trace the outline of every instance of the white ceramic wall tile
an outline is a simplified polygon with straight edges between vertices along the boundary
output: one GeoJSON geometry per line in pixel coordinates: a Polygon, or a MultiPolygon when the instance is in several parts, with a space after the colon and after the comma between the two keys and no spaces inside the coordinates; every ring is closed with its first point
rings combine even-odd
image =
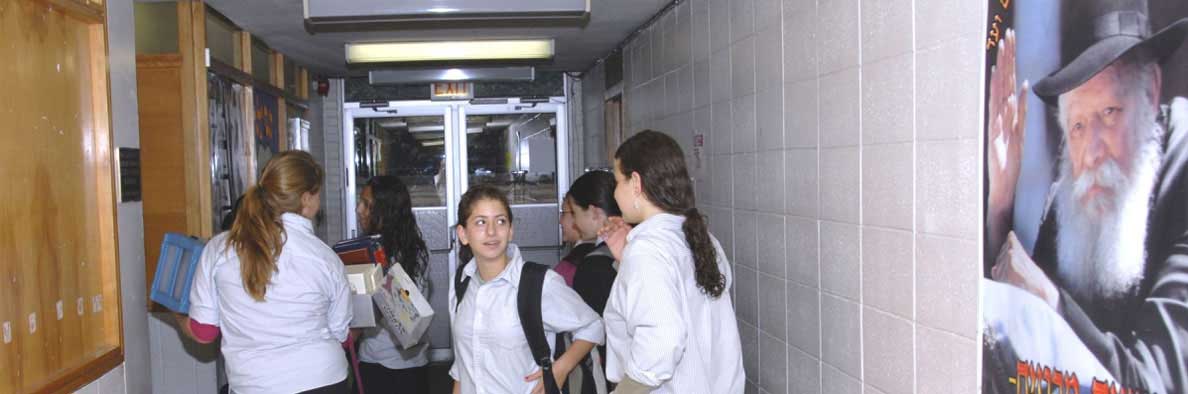
{"type": "Polygon", "coordinates": [[[977,342],[969,338],[965,338],[917,325],[917,353],[929,356],[916,358],[918,375],[916,392],[922,394],[936,394],[962,392],[969,393],[979,392],[980,384],[978,377],[978,360],[977,342]]]}
{"type": "Polygon", "coordinates": [[[788,382],[789,392],[798,394],[802,393],[807,394],[821,394],[821,364],[819,360],[810,355],[790,346],[788,349],[788,382]]]}
{"type": "Polygon", "coordinates": [[[810,78],[810,80],[786,83],[784,90],[784,122],[785,144],[787,148],[816,148],[818,144],[818,119],[819,115],[818,100],[818,80],[810,78]]]}
{"type": "Polygon", "coordinates": [[[854,146],[859,144],[860,128],[860,101],[859,68],[851,68],[821,77],[819,85],[819,139],[822,147],[854,146]]]}
{"type": "Polygon", "coordinates": [[[860,185],[859,180],[860,172],[857,146],[846,148],[832,148],[822,149],[820,153],[820,166],[819,170],[820,194],[819,200],[822,219],[857,224],[859,219],[860,185]]]}
{"type": "Polygon", "coordinates": [[[757,178],[756,155],[755,153],[734,154],[734,200],[733,207],[744,210],[754,210],[756,198],[755,194],[757,178]]]}
{"type": "Polygon", "coordinates": [[[784,216],[780,214],[768,214],[760,213],[758,217],[757,230],[757,267],[759,271],[781,279],[786,278],[786,258],[785,254],[786,242],[785,230],[786,228],[784,216]]]}
{"type": "Polygon", "coordinates": [[[888,394],[912,394],[914,387],[914,331],[912,322],[866,307],[863,314],[863,336],[864,382],[888,394]]]}
{"type": "Polygon", "coordinates": [[[732,98],[731,50],[727,48],[713,53],[710,59],[710,66],[711,102],[716,103],[728,101],[732,98]]]}
{"type": "Polygon", "coordinates": [[[839,394],[860,394],[862,391],[862,384],[854,377],[845,373],[826,362],[822,364],[822,373],[821,371],[822,380],[821,389],[822,393],[839,394]]]}
{"type": "Polygon", "coordinates": [[[677,105],[675,113],[682,113],[694,109],[695,99],[695,82],[693,76],[693,66],[690,64],[686,64],[676,71],[677,75],[677,97],[675,98],[677,105]]]}
{"type": "Polygon", "coordinates": [[[745,373],[749,381],[756,381],[759,374],[759,335],[757,327],[740,320],[739,323],[740,339],[743,352],[743,360],[745,373]]]}
{"type": "Polygon", "coordinates": [[[731,73],[732,93],[734,98],[751,95],[755,92],[756,61],[755,52],[756,45],[754,35],[743,38],[731,45],[731,73]]]}
{"type": "MultiPolygon", "coordinates": [[[[768,89],[779,85],[783,80],[782,76],[783,68],[783,35],[779,22],[760,29],[755,36],[756,78],[758,90],[768,89]]],[[[762,1],[779,1],[777,0],[758,0],[762,1]]]]}
{"type": "Polygon", "coordinates": [[[788,216],[786,220],[786,231],[787,247],[786,251],[787,259],[787,279],[791,282],[802,284],[817,289],[820,285],[819,254],[820,250],[818,221],[816,219],[788,216]]]}
{"type": "Polygon", "coordinates": [[[729,101],[724,102],[716,102],[710,105],[711,111],[711,119],[713,126],[711,152],[715,154],[732,154],[735,131],[733,119],[733,103],[729,101]]]}
{"type": "Polygon", "coordinates": [[[774,25],[779,25],[782,19],[782,0],[754,0],[755,22],[755,31],[761,31],[774,25]]]}
{"type": "Polygon", "coordinates": [[[867,64],[879,60],[909,52],[912,48],[912,0],[886,0],[873,2],[861,2],[862,63],[867,64]]]}
{"type": "Polygon", "coordinates": [[[818,20],[816,12],[811,9],[787,13],[783,25],[783,57],[784,77],[786,81],[801,81],[809,79],[814,79],[819,75],[818,68],[817,40],[818,36],[818,20]]]}
{"type": "Polygon", "coordinates": [[[740,264],[736,264],[735,299],[735,308],[739,321],[757,327],[759,323],[758,318],[758,274],[752,269],[740,264]]]}
{"type": "MultiPolygon", "coordinates": [[[[787,309],[786,280],[760,272],[758,276],[758,314],[760,331],[782,342],[786,341],[787,329],[787,309]]],[[[782,344],[779,351],[783,352],[782,344]]]]}
{"type": "Polygon", "coordinates": [[[695,62],[700,62],[708,59],[710,52],[710,23],[709,6],[710,0],[692,0],[689,2],[691,10],[691,39],[690,44],[692,57],[695,62]]]}
{"type": "Polygon", "coordinates": [[[817,52],[820,56],[819,70],[820,74],[828,74],[841,70],[854,67],[859,64],[860,46],[860,9],[859,0],[819,0],[818,5],[819,34],[817,40],[817,52]]]}
{"type": "Polygon", "coordinates": [[[908,230],[912,230],[913,210],[913,165],[912,167],[913,143],[897,143],[899,144],[864,146],[862,156],[862,202],[863,224],[908,230]]]}
{"type": "Polygon", "coordinates": [[[730,21],[731,41],[736,42],[753,34],[755,30],[755,0],[731,0],[729,5],[730,11],[730,21]]]}
{"type": "Polygon", "coordinates": [[[821,293],[814,287],[805,286],[789,281],[787,287],[787,335],[788,343],[811,357],[819,357],[821,344],[821,293]]]}
{"type": "Polygon", "coordinates": [[[978,140],[972,140],[921,142],[917,144],[917,177],[918,181],[916,194],[917,220],[920,231],[924,233],[944,235],[970,240],[977,240],[981,218],[979,204],[981,200],[981,153],[978,140]]]}
{"type": "Polygon", "coordinates": [[[981,138],[982,126],[979,121],[982,111],[981,104],[983,96],[981,88],[955,89],[954,86],[965,86],[972,81],[980,81],[984,52],[980,36],[949,41],[935,48],[916,52],[916,89],[917,93],[916,112],[917,138],[921,140],[964,139],[981,138]]]}
{"type": "Polygon", "coordinates": [[[693,67],[693,77],[694,81],[693,85],[694,107],[701,108],[709,105],[711,101],[711,90],[710,63],[708,59],[696,62],[693,67]]]}
{"type": "Polygon", "coordinates": [[[786,176],[785,189],[787,214],[809,218],[816,218],[819,212],[818,199],[819,192],[818,181],[818,149],[791,149],[786,152],[786,176]]]}
{"type": "Polygon", "coordinates": [[[683,100],[681,95],[683,94],[682,85],[688,85],[680,80],[680,72],[671,72],[664,75],[664,96],[662,100],[663,104],[662,106],[663,109],[659,117],[666,117],[674,115],[681,112],[681,103],[683,100]]]}
{"type": "Polygon", "coordinates": [[[979,37],[985,24],[988,2],[977,0],[915,0],[914,13],[916,48],[928,48],[955,38],[970,37],[979,37]]]}
{"type": "Polygon", "coordinates": [[[92,385],[98,384],[98,394],[124,394],[128,391],[126,387],[126,371],[123,363],[105,374],[92,385]]]}
{"type": "Polygon", "coordinates": [[[860,309],[858,304],[823,293],[822,298],[821,318],[822,322],[822,357],[823,361],[851,376],[861,376],[861,339],[860,309]]]}
{"type": "Polygon", "coordinates": [[[868,295],[864,300],[864,304],[909,320],[914,319],[914,292],[913,233],[906,231],[864,227],[862,239],[862,274],[863,294],[868,295]]]}
{"type": "Polygon", "coordinates": [[[735,253],[735,263],[749,268],[753,270],[757,268],[757,233],[758,227],[756,213],[752,211],[736,210],[734,215],[735,253]]]}
{"type": "Polygon", "coordinates": [[[860,301],[861,282],[859,277],[861,272],[859,226],[851,224],[822,221],[820,227],[821,259],[820,257],[821,288],[827,293],[856,302],[860,301]]]}
{"type": "Polygon", "coordinates": [[[709,36],[711,53],[715,53],[728,48],[731,42],[730,21],[731,5],[729,0],[709,0],[709,36]]]}
{"type": "Polygon", "coordinates": [[[756,96],[751,95],[735,98],[732,102],[732,119],[733,131],[731,138],[733,141],[733,152],[738,153],[748,153],[756,151],[757,132],[756,117],[756,96]]]}
{"type": "Polygon", "coordinates": [[[786,393],[788,389],[787,378],[787,348],[785,343],[765,333],[761,333],[760,338],[760,369],[758,379],[760,388],[771,393],[786,393]]]}
{"type": "Polygon", "coordinates": [[[917,236],[917,256],[916,285],[918,299],[930,301],[916,304],[917,323],[960,335],[974,340],[977,330],[978,314],[978,282],[981,275],[978,246],[976,242],[928,236],[917,236]]]}
{"type": "Polygon", "coordinates": [[[757,149],[761,151],[784,149],[784,105],[782,84],[773,81],[769,84],[764,84],[756,97],[756,104],[757,149]]]}
{"type": "Polygon", "coordinates": [[[863,65],[862,70],[862,144],[878,144],[908,142],[913,140],[913,54],[906,54],[863,65]]]}

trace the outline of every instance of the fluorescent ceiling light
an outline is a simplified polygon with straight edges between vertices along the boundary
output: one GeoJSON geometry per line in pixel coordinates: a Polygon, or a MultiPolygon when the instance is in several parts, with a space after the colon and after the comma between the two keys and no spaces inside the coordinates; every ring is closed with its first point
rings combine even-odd
{"type": "Polygon", "coordinates": [[[554,44],[552,39],[535,39],[533,40],[499,40],[453,41],[403,42],[373,43],[346,43],[346,56],[349,63],[382,63],[469,61],[482,60],[545,60],[554,56],[554,44]]]}
{"type": "Polygon", "coordinates": [[[419,126],[413,126],[409,127],[409,133],[437,132],[444,131],[444,125],[423,125],[419,126]]]}
{"type": "Polygon", "coordinates": [[[426,147],[433,146],[444,146],[444,141],[442,140],[433,140],[431,141],[423,141],[422,140],[421,145],[426,147]]]}
{"type": "Polygon", "coordinates": [[[480,67],[446,68],[442,69],[434,68],[404,68],[377,70],[369,71],[369,82],[374,85],[389,84],[424,83],[447,81],[530,81],[534,79],[534,68],[530,66],[513,66],[511,67],[480,67]]]}

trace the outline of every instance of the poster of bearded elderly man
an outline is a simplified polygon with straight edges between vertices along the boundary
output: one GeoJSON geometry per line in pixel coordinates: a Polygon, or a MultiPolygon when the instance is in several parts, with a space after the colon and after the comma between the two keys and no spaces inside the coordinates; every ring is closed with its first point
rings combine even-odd
{"type": "Polygon", "coordinates": [[[985,242],[982,285],[983,392],[1022,392],[1032,388],[1117,392],[1188,393],[1188,168],[1188,70],[1188,2],[1181,0],[990,0],[986,39],[985,174],[985,242]]]}

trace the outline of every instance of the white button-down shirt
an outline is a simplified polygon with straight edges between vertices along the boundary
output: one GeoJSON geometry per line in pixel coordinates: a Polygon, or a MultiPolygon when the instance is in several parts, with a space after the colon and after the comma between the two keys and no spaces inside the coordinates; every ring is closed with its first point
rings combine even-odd
{"type": "Polygon", "coordinates": [[[190,295],[190,317],[198,322],[219,326],[222,334],[221,350],[226,360],[228,382],[232,391],[238,394],[271,393],[295,393],[337,383],[346,378],[348,368],[341,342],[346,340],[352,313],[349,298],[350,291],[341,261],[334,252],[315,235],[310,220],[299,215],[286,213],[281,216],[286,237],[263,302],[254,300],[244,288],[237,253],[226,241],[227,232],[217,235],[208,242],[201,258],[190,295]]]}
{"type": "MultiPolygon", "coordinates": [[[[519,319],[517,304],[518,287],[524,261],[514,243],[508,247],[508,265],[496,278],[484,283],[477,272],[477,266],[473,258],[462,273],[471,278],[462,302],[451,315],[454,344],[454,363],[449,372],[451,377],[460,382],[462,394],[492,393],[529,394],[538,381],[525,382],[524,378],[540,369],[533,359],[519,319]]],[[[583,340],[597,344],[603,343],[604,331],[600,318],[564,281],[560,275],[549,269],[544,280],[541,299],[543,324],[550,349],[555,349],[554,339],[557,332],[572,332],[575,340],[583,340]]],[[[452,282],[449,295],[450,310],[454,311],[456,294],[452,282]]]]}
{"type": "Polygon", "coordinates": [[[726,278],[726,290],[716,299],[704,294],[697,285],[692,255],[681,228],[685,217],[669,214],[658,214],[641,223],[629,232],[617,278],[613,285],[604,316],[607,328],[607,380],[619,382],[626,376],[637,382],[657,388],[653,393],[710,394],[743,393],[745,382],[739,334],[729,291],[733,283],[731,270],[719,243],[713,239],[719,269],[726,278]]]}

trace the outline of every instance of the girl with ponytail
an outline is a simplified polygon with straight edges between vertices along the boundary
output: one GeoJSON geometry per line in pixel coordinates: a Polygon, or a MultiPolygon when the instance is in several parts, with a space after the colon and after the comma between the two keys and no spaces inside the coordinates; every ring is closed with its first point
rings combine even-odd
{"type": "Polygon", "coordinates": [[[661,132],[645,130],[625,140],[615,153],[614,174],[616,182],[614,197],[622,213],[622,220],[612,220],[601,232],[621,265],[604,313],[607,332],[607,379],[620,382],[615,393],[679,393],[702,392],[730,394],[743,392],[745,383],[739,334],[729,291],[732,281],[730,266],[720,245],[707,229],[706,221],[697,208],[683,153],[676,141],[661,132]]]}
{"type": "Polygon", "coordinates": [[[190,296],[190,316],[181,320],[183,332],[200,342],[209,343],[222,334],[221,351],[225,359],[230,391],[238,393],[347,393],[347,363],[341,343],[348,339],[348,328],[352,315],[348,286],[343,266],[335,253],[314,234],[312,220],[320,208],[319,194],[324,172],[309,153],[298,151],[286,151],[272,158],[265,167],[257,184],[249,189],[229,231],[217,235],[208,242],[198,266],[190,296]]]}

